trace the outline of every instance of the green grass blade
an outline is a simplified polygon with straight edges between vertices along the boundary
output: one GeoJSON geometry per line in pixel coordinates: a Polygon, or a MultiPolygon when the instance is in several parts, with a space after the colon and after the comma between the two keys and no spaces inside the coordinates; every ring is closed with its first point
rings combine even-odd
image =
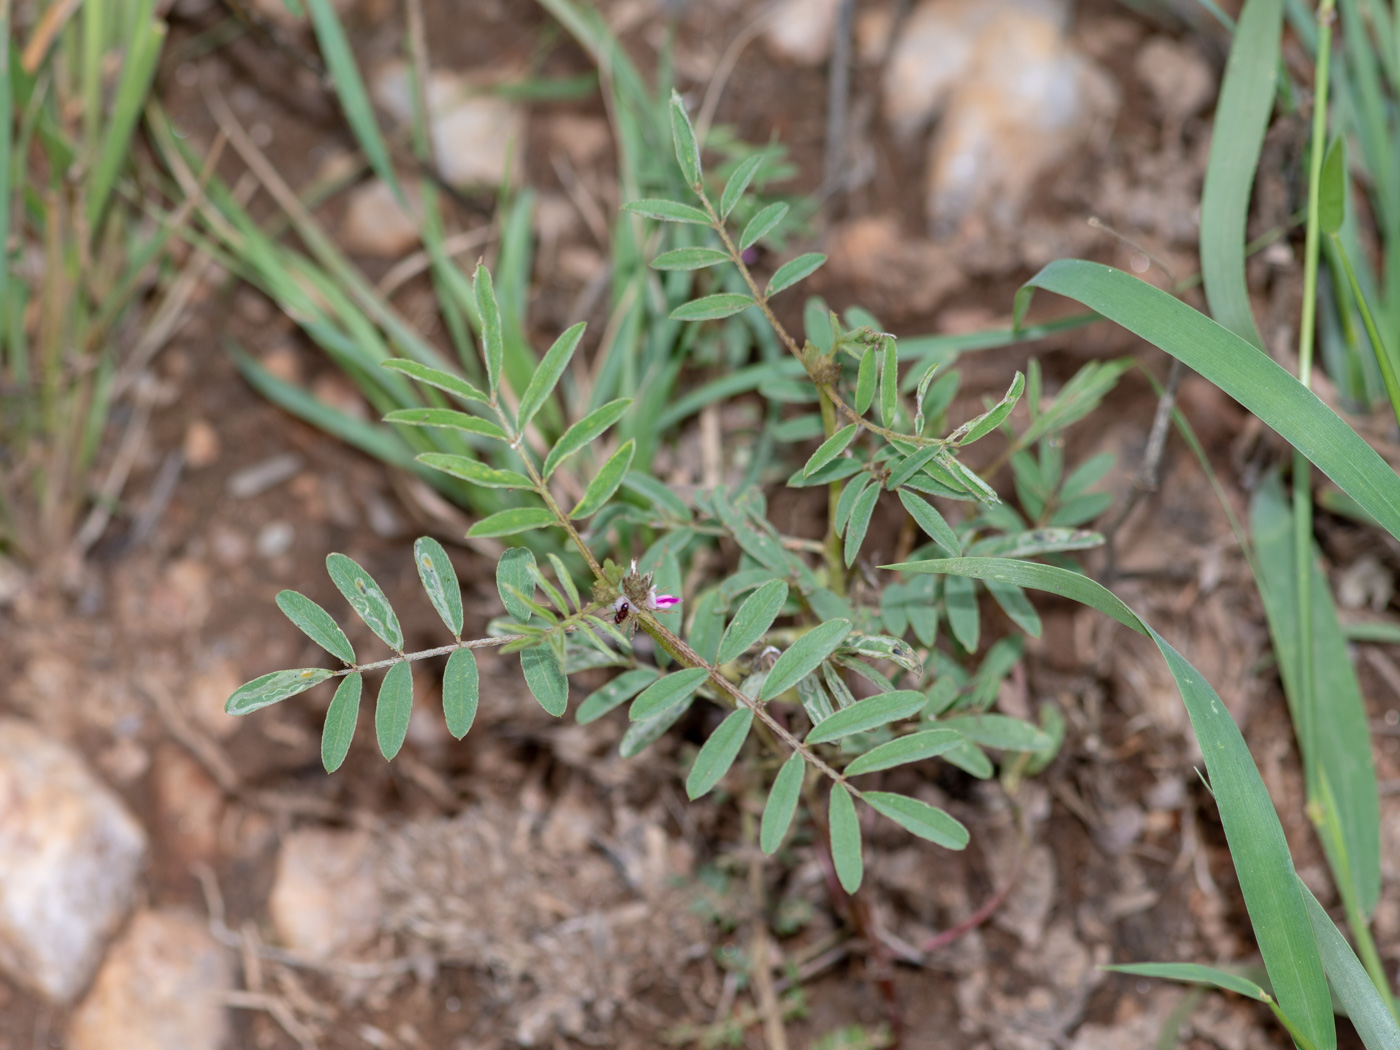
{"type": "Polygon", "coordinates": [[[1204,289],[1212,314],[1223,326],[1262,350],[1263,344],[1251,312],[1245,277],[1246,220],[1262,143],[1274,103],[1282,23],[1282,0],[1247,0],[1233,40],[1217,106],[1201,202],[1200,253],[1204,289]]]}
{"type": "Polygon", "coordinates": [[[1260,589],[1304,763],[1310,803],[1323,804],[1318,778],[1325,775],[1336,801],[1335,814],[1340,826],[1344,858],[1336,855],[1323,835],[1334,875],[1349,874],[1350,890],[1364,915],[1372,915],[1380,894],[1379,794],[1364,701],[1325,575],[1318,568],[1316,550],[1310,559],[1312,661],[1300,661],[1299,599],[1295,566],[1293,517],[1276,474],[1269,474],[1257,489],[1251,504],[1251,530],[1256,547],[1260,589]],[[1312,670],[1311,689],[1303,689],[1300,675],[1309,662],[1312,670]],[[1309,696],[1319,709],[1301,709],[1309,696]]]}
{"type": "Polygon", "coordinates": [[[1393,1010],[1389,1008],[1337,926],[1328,916],[1300,878],[1297,884],[1307,907],[1327,975],[1339,1000],[1368,1050],[1400,1047],[1400,1027],[1393,1010]]]}
{"type": "Polygon", "coordinates": [[[1328,476],[1394,536],[1400,539],[1400,479],[1389,465],[1337,415],[1289,373],[1244,340],[1169,295],[1125,273],[1103,265],[1076,260],[1059,260],[1048,265],[1017,293],[1016,316],[1022,316],[1034,287],[1077,299],[1179,359],[1211,381],[1280,434],[1328,476]]]}
{"type": "Polygon", "coordinates": [[[138,21],[134,38],[129,42],[105,136],[87,188],[86,213],[88,228],[95,234],[117,179],[129,155],[133,133],[138,125],[167,33],[165,23],[151,17],[152,2],[144,0],[139,9],[146,16],[138,21]]]}
{"type": "Polygon", "coordinates": [[[882,566],[899,571],[946,573],[998,581],[1050,592],[1087,604],[1151,638],[1164,656],[1180,690],[1203,754],[1246,906],[1281,1009],[1318,1048],[1336,1047],[1331,1002],[1310,921],[1299,890],[1283,830],[1263,782],[1239,730],[1224,703],[1196,669],[1112,593],[1087,577],[1053,566],[1011,560],[978,558],[928,561],[882,566]]]}
{"type": "Polygon", "coordinates": [[[331,0],[305,0],[310,14],[314,32],[347,120],[359,144],[376,175],[389,185],[402,204],[405,198],[394,171],[369,98],[345,33],[331,0]]]}

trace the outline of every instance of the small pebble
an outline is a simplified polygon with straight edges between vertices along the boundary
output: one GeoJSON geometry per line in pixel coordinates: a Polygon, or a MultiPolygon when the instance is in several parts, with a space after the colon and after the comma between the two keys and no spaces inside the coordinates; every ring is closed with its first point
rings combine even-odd
{"type": "Polygon", "coordinates": [[[255,542],[256,551],[261,558],[270,559],[283,555],[291,549],[295,539],[295,529],[290,523],[283,521],[275,521],[267,524],[260,529],[255,542]]]}
{"type": "Polygon", "coordinates": [[[221,452],[221,445],[215,429],[204,419],[196,419],[190,423],[186,431],[183,444],[185,463],[192,469],[201,469],[209,466],[216,462],[221,452]]]}
{"type": "Polygon", "coordinates": [[[269,458],[236,472],[228,478],[225,488],[228,495],[235,499],[246,499],[259,495],[288,480],[301,470],[303,463],[302,458],[294,453],[283,453],[269,458]]]}
{"type": "Polygon", "coordinates": [[[341,235],[344,246],[350,252],[381,257],[397,257],[415,247],[419,241],[419,221],[413,210],[405,208],[387,183],[377,179],[356,188],[349,196],[345,218],[341,226],[341,235]]]}

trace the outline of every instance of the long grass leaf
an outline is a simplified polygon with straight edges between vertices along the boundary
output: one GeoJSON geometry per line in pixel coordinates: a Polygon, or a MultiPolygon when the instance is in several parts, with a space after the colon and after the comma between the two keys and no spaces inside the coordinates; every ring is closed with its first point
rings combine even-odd
{"type": "Polygon", "coordinates": [[[1283,830],[1264,783],[1234,720],[1216,692],[1184,657],[1108,590],[1084,576],[1058,567],[1012,560],[972,558],[911,562],[883,567],[908,572],[930,572],[992,580],[1050,592],[1087,604],[1151,638],[1166,660],[1185,703],[1205,761],[1244,899],[1272,985],[1282,1010],[1317,1047],[1336,1046],[1330,997],[1308,914],[1298,886],[1283,830]]]}
{"type": "Polygon", "coordinates": [[[1274,101],[1282,23],[1282,0],[1248,0],[1243,9],[1231,48],[1217,106],[1201,201],[1200,254],[1204,290],[1213,315],[1225,327],[1262,350],[1263,344],[1252,315],[1245,277],[1246,220],[1259,157],[1274,101]]]}
{"type": "Polygon", "coordinates": [[[1400,539],[1400,480],[1393,469],[1331,409],[1279,365],[1225,328],[1162,291],[1109,266],[1077,260],[1059,260],[1048,265],[1017,293],[1016,316],[1022,317],[1033,289],[1040,288],[1076,299],[1183,361],[1268,424],[1351,496],[1389,532],[1400,539]]]}

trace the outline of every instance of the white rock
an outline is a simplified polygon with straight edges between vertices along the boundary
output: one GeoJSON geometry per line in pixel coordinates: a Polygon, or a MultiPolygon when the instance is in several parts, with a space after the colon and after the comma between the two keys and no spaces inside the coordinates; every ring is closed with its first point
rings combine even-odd
{"type": "Polygon", "coordinates": [[[1018,221],[1030,190],[1038,177],[1084,144],[1096,127],[1106,124],[1118,106],[1118,91],[1112,80],[1089,60],[1072,50],[1059,30],[1043,18],[999,18],[980,36],[975,59],[951,96],[931,147],[925,211],[937,233],[951,233],[973,214],[994,227],[1008,229],[1018,221]]]}
{"type": "Polygon", "coordinates": [[[769,48],[778,55],[803,65],[815,65],[826,59],[831,51],[839,0],[779,0],[769,15],[764,37],[769,48]]]}
{"type": "Polygon", "coordinates": [[[0,719],[0,967],[15,979],[56,1002],[68,1002],[87,984],[107,939],[130,907],[134,885],[146,857],[145,833],[116,795],[90,773],[79,756],[26,721],[0,719]]]}
{"type": "MultiPolygon", "coordinates": [[[[525,140],[525,112],[520,106],[489,95],[475,94],[467,78],[440,70],[430,74],[425,91],[430,120],[430,135],[439,172],[453,186],[496,186],[506,179],[515,184],[525,140]]],[[[407,64],[400,61],[387,64],[374,79],[372,91],[376,101],[397,120],[407,125],[412,119],[413,108],[407,64]]]]}
{"type": "Polygon", "coordinates": [[[134,917],[105,960],[92,987],[74,1015],[67,1034],[67,1050],[217,1050],[225,1044],[229,1033],[224,999],[233,986],[229,953],[212,938],[204,921],[183,912],[142,911],[134,917]]]}
{"type": "Polygon", "coordinates": [[[297,830],[284,840],[278,857],[274,884],[269,899],[269,912],[280,943],[296,953],[317,959],[327,959],[361,947],[379,931],[382,911],[380,886],[375,869],[376,852],[370,834],[310,828],[297,830]]]}
{"type": "Polygon", "coordinates": [[[1061,33],[1068,20],[1067,0],[924,0],[898,30],[898,38],[883,76],[883,103],[885,116],[898,136],[908,138],[923,128],[942,111],[957,84],[964,79],[983,53],[982,40],[989,30],[1000,24],[1032,21],[1061,33]]]}
{"type": "Polygon", "coordinates": [[[341,226],[341,237],[346,249],[351,252],[382,257],[398,257],[419,243],[419,210],[415,195],[407,183],[403,189],[410,203],[408,209],[400,202],[389,185],[380,179],[375,179],[357,187],[350,193],[345,216],[341,226]]]}

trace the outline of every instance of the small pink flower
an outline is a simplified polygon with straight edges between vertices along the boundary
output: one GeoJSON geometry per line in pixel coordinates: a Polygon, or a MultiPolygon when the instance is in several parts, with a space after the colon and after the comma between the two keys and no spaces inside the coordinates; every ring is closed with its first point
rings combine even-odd
{"type": "Polygon", "coordinates": [[[650,591],[647,600],[647,607],[650,611],[663,613],[669,611],[683,600],[679,597],[667,594],[658,595],[654,587],[650,591]]]}

